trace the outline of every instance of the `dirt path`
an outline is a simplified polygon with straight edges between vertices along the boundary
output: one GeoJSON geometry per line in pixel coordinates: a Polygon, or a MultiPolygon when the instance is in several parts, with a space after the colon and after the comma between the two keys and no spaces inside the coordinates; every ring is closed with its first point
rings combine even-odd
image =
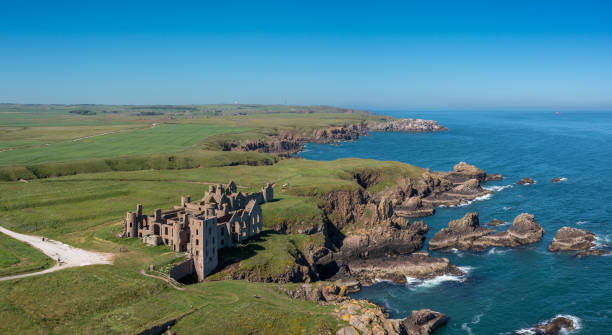
{"type": "Polygon", "coordinates": [[[61,242],[47,239],[43,242],[42,237],[17,233],[0,226],[0,232],[18,240],[25,242],[38,249],[51,258],[56,261],[59,259],[59,262],[54,266],[48,269],[42,271],[4,277],[0,277],[0,281],[4,281],[49,273],[60,270],[65,268],[98,264],[112,264],[112,254],[99,253],[76,248],[61,242]]]}

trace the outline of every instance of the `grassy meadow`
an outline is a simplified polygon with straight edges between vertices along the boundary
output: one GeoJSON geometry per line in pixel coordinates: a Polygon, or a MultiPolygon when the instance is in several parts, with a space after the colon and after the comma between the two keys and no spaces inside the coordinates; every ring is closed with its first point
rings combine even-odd
{"type": "MultiPolygon", "coordinates": [[[[242,105],[154,106],[74,106],[0,105],[0,222],[14,231],[46,236],[80,248],[114,254],[114,264],[71,268],[39,276],[0,282],[0,333],[73,334],[132,334],[171,320],[178,320],[173,329],[178,334],[315,334],[333,332],[345,323],[331,314],[333,307],[292,300],[274,284],[227,280],[223,271],[214,274],[206,282],[174,288],[157,279],[140,274],[151,263],[162,271],[182,256],[163,246],[145,246],[140,240],[119,238],[125,213],[141,203],[148,214],[157,208],[168,209],[179,202],[181,195],[188,194],[196,199],[202,197],[211,183],[226,183],[233,179],[243,191],[257,191],[267,182],[275,183],[275,201],[262,205],[265,232],[239,248],[222,252],[222,263],[239,260],[237,272],[254,273],[262,277],[275,277],[294,265],[295,255],[323,243],[322,235],[280,234],[269,230],[280,222],[293,227],[321,223],[320,196],[335,190],[355,190],[360,188],[354,178],[355,173],[370,172],[381,176],[371,190],[379,190],[401,177],[421,175],[422,169],[402,163],[354,159],[321,162],[298,159],[281,159],[273,155],[250,152],[224,152],[218,150],[218,143],[228,138],[240,140],[266,137],[288,129],[309,131],[315,128],[348,123],[374,117],[365,113],[322,107],[306,107],[242,105]],[[110,134],[72,141],[103,132],[110,134]]],[[[15,241],[0,239],[0,271],[27,254],[35,265],[33,251],[15,246],[15,241]]]]}

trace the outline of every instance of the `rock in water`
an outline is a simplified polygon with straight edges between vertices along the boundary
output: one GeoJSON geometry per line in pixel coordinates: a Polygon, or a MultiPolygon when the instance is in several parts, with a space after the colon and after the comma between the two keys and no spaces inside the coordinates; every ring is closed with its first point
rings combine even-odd
{"type": "Polygon", "coordinates": [[[596,238],[594,234],[587,230],[568,227],[562,227],[557,232],[553,240],[548,247],[548,250],[552,252],[565,251],[580,251],[574,255],[576,256],[603,255],[607,255],[611,253],[610,251],[599,248],[596,249],[597,245],[595,242],[596,238]]]}
{"type": "Polygon", "coordinates": [[[350,261],[348,264],[350,271],[351,277],[356,279],[363,285],[371,285],[377,280],[388,280],[398,284],[405,284],[408,277],[420,279],[429,279],[444,275],[453,275],[460,276],[465,274],[458,267],[454,265],[446,258],[431,257],[427,252],[416,252],[410,255],[400,255],[393,257],[366,259],[358,259],[350,261]]]}
{"type": "Polygon", "coordinates": [[[497,219],[494,219],[487,223],[488,226],[497,226],[505,224],[505,222],[501,220],[497,219]]]}
{"type": "Polygon", "coordinates": [[[568,227],[562,227],[557,232],[552,241],[548,247],[548,250],[553,252],[558,251],[578,251],[590,249],[596,245],[592,242],[595,240],[595,235],[588,231],[583,229],[579,229],[568,227]]]}
{"type": "Polygon", "coordinates": [[[565,317],[557,317],[544,324],[535,326],[535,330],[536,334],[547,335],[555,335],[560,334],[563,329],[567,330],[567,331],[571,330],[575,328],[574,322],[570,319],[565,317]]]}
{"type": "Polygon", "coordinates": [[[525,177],[518,181],[517,184],[522,185],[526,185],[535,184],[535,181],[529,177],[525,177]]]}
{"type": "Polygon", "coordinates": [[[558,177],[554,178],[550,181],[553,183],[557,183],[565,180],[564,179],[564,178],[563,178],[558,177]]]}
{"type": "Polygon", "coordinates": [[[441,230],[429,241],[429,249],[433,250],[455,248],[462,250],[471,249],[475,251],[482,251],[492,246],[509,247],[515,247],[521,245],[535,243],[541,239],[545,231],[535,220],[533,215],[525,213],[519,215],[514,220],[508,231],[498,232],[492,229],[483,228],[479,224],[478,213],[468,213],[463,218],[449,222],[448,227],[441,230]]]}
{"type": "Polygon", "coordinates": [[[419,119],[402,118],[398,120],[392,120],[384,122],[367,122],[367,129],[371,131],[400,132],[427,132],[444,131],[448,130],[446,127],[439,125],[436,121],[419,119]]]}
{"type": "Polygon", "coordinates": [[[446,323],[447,319],[444,314],[426,309],[412,311],[411,315],[402,322],[407,335],[425,335],[429,334],[438,327],[446,323]]]}

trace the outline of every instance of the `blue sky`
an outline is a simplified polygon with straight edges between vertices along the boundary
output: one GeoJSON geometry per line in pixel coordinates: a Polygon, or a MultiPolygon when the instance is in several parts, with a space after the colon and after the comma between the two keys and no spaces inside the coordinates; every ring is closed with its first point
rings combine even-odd
{"type": "Polygon", "coordinates": [[[436,110],[612,110],[612,1],[606,1],[353,1],[281,1],[277,2],[201,1],[48,1],[24,1],[0,1],[0,102],[39,103],[187,104],[198,103],[276,103],[331,105],[377,109],[436,110]]]}

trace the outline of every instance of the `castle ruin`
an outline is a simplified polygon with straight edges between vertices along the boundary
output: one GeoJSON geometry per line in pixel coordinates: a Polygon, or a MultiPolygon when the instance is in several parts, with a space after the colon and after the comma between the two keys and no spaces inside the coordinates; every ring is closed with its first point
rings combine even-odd
{"type": "Polygon", "coordinates": [[[143,215],[141,203],[137,205],[136,212],[127,212],[122,236],[128,238],[142,238],[145,243],[153,245],[167,245],[177,252],[186,252],[192,257],[187,261],[194,265],[181,265],[185,272],[195,271],[200,282],[218,266],[218,251],[224,248],[237,246],[247,239],[262,231],[262,213],[260,205],[273,199],[273,188],[269,183],[259,192],[248,193],[238,192],[236,184],[231,180],[228,185],[210,185],[209,190],[200,201],[192,202],[190,196],[186,195],[181,198],[181,204],[172,210],[163,211],[156,209],[152,216],[143,215]]]}

